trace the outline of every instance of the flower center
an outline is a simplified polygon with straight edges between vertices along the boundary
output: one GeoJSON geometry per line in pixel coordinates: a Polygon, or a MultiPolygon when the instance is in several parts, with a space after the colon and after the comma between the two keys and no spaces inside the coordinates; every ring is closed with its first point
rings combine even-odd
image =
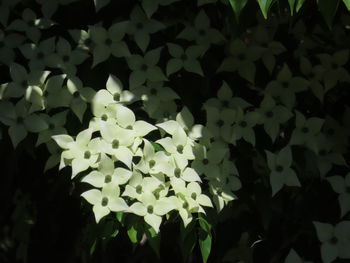
{"type": "Polygon", "coordinates": [[[237,54],[239,55],[237,56],[240,61],[241,59],[241,61],[246,59],[246,55],[242,53],[239,53],[241,54],[237,54]]]}
{"type": "Polygon", "coordinates": [[[106,114],[103,114],[101,117],[101,118],[103,121],[107,121],[108,117],[106,114]]]}
{"type": "Polygon", "coordinates": [[[51,123],[49,125],[49,129],[52,130],[55,128],[55,125],[51,123]]]}
{"type": "Polygon", "coordinates": [[[36,57],[38,57],[36,58],[40,60],[44,58],[44,53],[43,52],[39,52],[36,57]]]}
{"type": "Polygon", "coordinates": [[[105,207],[108,205],[108,201],[109,201],[107,197],[103,197],[101,203],[102,206],[105,207]]]}
{"type": "Polygon", "coordinates": [[[87,38],[84,42],[84,44],[88,47],[92,45],[92,40],[88,38],[88,40],[87,38]]]}
{"type": "Polygon", "coordinates": [[[146,64],[142,64],[141,67],[142,72],[143,71],[147,71],[148,67],[146,64]]]}
{"type": "Polygon", "coordinates": [[[309,131],[310,130],[306,127],[303,127],[301,130],[302,133],[308,133],[309,131]]]}
{"type": "Polygon", "coordinates": [[[269,111],[265,113],[265,116],[268,118],[272,118],[274,115],[275,114],[271,111],[269,111]]]}
{"type": "Polygon", "coordinates": [[[184,209],[187,209],[189,206],[188,202],[185,201],[182,206],[184,209]]]}
{"type": "Polygon", "coordinates": [[[110,175],[106,175],[105,178],[104,182],[106,183],[110,183],[112,180],[112,176],[110,175]]]}
{"type": "Polygon", "coordinates": [[[206,30],[204,29],[200,29],[198,32],[200,36],[205,36],[206,34],[206,30]]]}
{"type": "Polygon", "coordinates": [[[338,243],[338,238],[337,237],[333,237],[328,241],[332,244],[334,244],[334,245],[338,243]]]}
{"type": "Polygon", "coordinates": [[[183,145],[178,145],[177,148],[177,153],[178,151],[181,155],[183,153],[183,149],[184,149],[183,145]]]}
{"type": "Polygon", "coordinates": [[[34,21],[32,20],[31,20],[27,22],[27,25],[31,27],[35,25],[34,21]]]}
{"type": "Polygon", "coordinates": [[[105,43],[107,46],[111,46],[112,44],[112,40],[109,38],[105,40],[105,43]]]}
{"type": "Polygon", "coordinates": [[[218,122],[216,123],[218,127],[222,127],[224,125],[224,121],[222,120],[218,120],[220,121],[216,121],[218,122]]]}
{"type": "Polygon", "coordinates": [[[64,55],[62,58],[63,62],[68,62],[69,60],[69,56],[68,55],[64,55]]]}
{"type": "Polygon", "coordinates": [[[154,160],[150,160],[149,163],[149,167],[152,168],[153,168],[156,163],[154,160]]]}
{"type": "Polygon", "coordinates": [[[330,136],[334,135],[335,131],[335,130],[331,128],[327,130],[327,134],[330,136]]]}
{"type": "Polygon", "coordinates": [[[209,162],[210,161],[206,158],[202,160],[202,163],[205,165],[207,165],[209,162]]]}
{"type": "Polygon", "coordinates": [[[81,94],[77,91],[76,90],[73,94],[74,99],[75,98],[78,98],[80,95],[81,94]]]}
{"type": "Polygon", "coordinates": [[[327,153],[328,152],[324,149],[321,149],[319,152],[320,157],[321,156],[325,156],[327,153]]]}
{"type": "Polygon", "coordinates": [[[140,185],[139,184],[136,188],[136,192],[137,194],[141,194],[142,192],[142,186],[140,185]]]}
{"type": "Polygon", "coordinates": [[[157,94],[157,90],[154,88],[153,87],[150,91],[151,96],[152,95],[156,95],[157,94]]]}
{"type": "Polygon", "coordinates": [[[153,214],[153,211],[154,209],[152,205],[150,205],[147,207],[147,211],[149,214],[153,214]]]}
{"type": "Polygon", "coordinates": [[[189,57],[185,54],[182,54],[181,59],[182,60],[187,60],[188,58],[189,57]]]}
{"type": "Polygon", "coordinates": [[[241,121],[239,125],[243,128],[247,127],[247,122],[245,121],[241,121]]]}
{"type": "Polygon", "coordinates": [[[17,117],[17,123],[20,123],[18,124],[23,123],[24,120],[23,117],[17,117]]]}
{"type": "Polygon", "coordinates": [[[350,186],[347,186],[345,189],[346,192],[350,194],[350,186]]]}
{"type": "Polygon", "coordinates": [[[197,194],[196,193],[192,193],[191,196],[192,199],[196,200],[197,196],[197,194]]]}
{"type": "Polygon", "coordinates": [[[175,177],[178,178],[180,177],[181,173],[181,169],[179,168],[175,168],[174,173],[175,177]]]}
{"type": "Polygon", "coordinates": [[[120,94],[119,93],[115,93],[113,96],[114,101],[120,101],[120,94]]]}
{"type": "Polygon", "coordinates": [[[113,149],[117,149],[119,146],[119,141],[116,139],[112,141],[112,147],[113,149]]]}
{"type": "Polygon", "coordinates": [[[229,108],[229,101],[227,100],[223,100],[222,102],[222,106],[227,108],[228,106],[229,108]]]}
{"type": "Polygon", "coordinates": [[[284,168],[282,167],[284,166],[278,165],[276,167],[276,171],[278,172],[282,172],[284,168]]]}
{"type": "Polygon", "coordinates": [[[143,28],[143,24],[140,22],[139,21],[136,25],[136,27],[138,30],[142,30],[143,28]]]}
{"type": "Polygon", "coordinates": [[[315,76],[316,75],[312,72],[308,74],[308,78],[313,79],[315,76]]]}
{"type": "Polygon", "coordinates": [[[288,86],[288,82],[285,81],[284,80],[281,84],[283,88],[288,88],[289,84],[288,86]]]}
{"type": "Polygon", "coordinates": [[[85,151],[84,153],[84,157],[85,159],[89,159],[91,156],[91,152],[89,151],[85,151]]]}

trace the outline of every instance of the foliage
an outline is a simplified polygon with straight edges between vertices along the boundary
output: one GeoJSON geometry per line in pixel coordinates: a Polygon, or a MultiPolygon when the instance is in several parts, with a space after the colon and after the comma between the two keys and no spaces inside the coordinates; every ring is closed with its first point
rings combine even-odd
{"type": "Polygon", "coordinates": [[[2,1],[0,5],[0,116],[1,160],[4,169],[1,190],[4,195],[4,215],[1,219],[0,259],[4,262],[38,262],[44,256],[58,262],[139,262],[276,262],[345,262],[349,259],[350,235],[350,183],[348,139],[350,133],[348,100],[350,77],[349,70],[349,1],[286,1],[146,0],[123,1],[30,0],[26,1],[2,1]]]}

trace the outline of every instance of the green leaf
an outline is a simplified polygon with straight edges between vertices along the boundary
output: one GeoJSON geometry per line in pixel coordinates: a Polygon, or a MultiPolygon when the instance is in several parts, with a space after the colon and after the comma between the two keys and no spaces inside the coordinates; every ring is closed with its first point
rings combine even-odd
{"type": "Polygon", "coordinates": [[[150,245],[157,255],[159,259],[160,257],[160,242],[161,238],[160,233],[156,233],[156,231],[152,228],[154,227],[150,227],[146,229],[146,232],[145,232],[148,239],[148,241],[150,245]]]}
{"type": "Polygon", "coordinates": [[[211,250],[212,241],[212,237],[210,233],[205,232],[203,229],[199,229],[199,240],[198,240],[201,252],[202,258],[204,263],[206,263],[209,257],[211,250]]]}
{"type": "Polygon", "coordinates": [[[184,258],[185,258],[191,254],[195,246],[197,239],[197,235],[195,231],[195,221],[193,221],[190,223],[185,227],[181,224],[180,234],[180,238],[179,241],[182,254],[184,258]]]}
{"type": "Polygon", "coordinates": [[[143,228],[139,218],[133,218],[131,223],[127,231],[127,233],[131,242],[135,244],[139,242],[141,240],[143,232],[143,228]]]}
{"type": "Polygon", "coordinates": [[[288,0],[289,5],[290,7],[291,15],[293,15],[295,6],[295,1],[297,0],[288,0]]]}
{"type": "Polygon", "coordinates": [[[319,9],[327,24],[329,28],[331,28],[333,20],[339,5],[339,0],[331,0],[333,1],[325,0],[317,0],[318,5],[319,9]]]}
{"type": "Polygon", "coordinates": [[[93,255],[94,251],[96,250],[97,240],[95,240],[90,248],[90,252],[89,250],[90,256],[93,255]]]}
{"type": "Polygon", "coordinates": [[[125,215],[124,217],[124,212],[116,212],[116,217],[118,221],[119,222],[120,222],[123,227],[124,225],[124,221],[125,215]]]}
{"type": "Polygon", "coordinates": [[[155,150],[156,152],[161,151],[165,151],[165,149],[159,144],[154,142],[150,142],[155,150]]]}
{"type": "Polygon", "coordinates": [[[211,250],[212,240],[212,236],[211,231],[212,227],[210,223],[204,218],[201,216],[199,216],[198,219],[199,225],[200,227],[198,231],[198,235],[199,239],[198,240],[201,252],[202,258],[204,263],[206,263],[210,254],[211,250]]]}
{"type": "Polygon", "coordinates": [[[276,0],[257,0],[259,4],[261,10],[265,19],[267,19],[268,12],[271,6],[275,1],[276,0]]]}
{"type": "Polygon", "coordinates": [[[235,14],[236,19],[238,20],[241,12],[247,3],[248,0],[231,0],[229,1],[233,10],[235,14]]]}
{"type": "Polygon", "coordinates": [[[301,8],[303,5],[305,1],[306,0],[298,0],[298,1],[296,5],[296,12],[298,13],[301,8]]]}
{"type": "Polygon", "coordinates": [[[343,0],[343,2],[349,11],[350,11],[350,0],[343,0]]]}
{"type": "Polygon", "coordinates": [[[200,216],[201,217],[198,217],[199,224],[200,226],[205,232],[210,233],[211,231],[211,226],[209,222],[204,218],[200,216]]]}
{"type": "Polygon", "coordinates": [[[96,12],[97,12],[102,8],[106,6],[108,3],[109,5],[110,0],[94,0],[95,8],[96,12]]]}

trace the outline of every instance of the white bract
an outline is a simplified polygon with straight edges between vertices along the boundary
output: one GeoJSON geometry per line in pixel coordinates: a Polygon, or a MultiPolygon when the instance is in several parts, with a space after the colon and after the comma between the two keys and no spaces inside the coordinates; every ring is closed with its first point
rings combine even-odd
{"type": "Polygon", "coordinates": [[[339,195],[338,199],[341,210],[341,215],[342,217],[347,214],[350,210],[350,173],[349,173],[344,177],[338,175],[329,177],[327,179],[331,185],[334,191],[339,194],[339,195]]]}
{"type": "Polygon", "coordinates": [[[290,147],[284,147],[278,154],[274,154],[266,150],[267,160],[268,166],[271,171],[270,178],[270,182],[272,189],[272,197],[285,185],[290,186],[301,186],[298,178],[294,170],[290,167],[292,164],[292,153],[290,147]]]}
{"type": "Polygon", "coordinates": [[[156,232],[159,232],[159,228],[162,220],[162,216],[168,213],[172,210],[176,208],[176,205],[173,198],[169,198],[165,197],[158,199],[150,192],[144,192],[140,198],[141,202],[137,202],[133,203],[130,207],[130,211],[140,216],[143,216],[146,223],[153,227],[156,232]]]}
{"type": "Polygon", "coordinates": [[[60,168],[66,167],[66,160],[69,160],[70,166],[72,166],[72,179],[79,173],[86,170],[90,167],[94,166],[98,160],[99,154],[96,150],[96,139],[91,140],[93,130],[91,128],[82,131],[77,135],[75,141],[71,136],[67,135],[56,135],[52,137],[60,147],[64,149],[61,158],[60,168]]]}
{"type": "Polygon", "coordinates": [[[126,57],[130,55],[130,52],[128,47],[124,41],[122,41],[123,37],[124,37],[127,25],[127,22],[119,22],[121,23],[116,23],[111,26],[108,30],[101,26],[93,26],[89,28],[89,32],[93,43],[93,47],[92,51],[94,60],[92,67],[94,67],[98,64],[108,59],[112,55],[116,57],[126,57]]]}
{"type": "Polygon", "coordinates": [[[85,198],[89,203],[93,205],[93,210],[97,224],[100,220],[100,219],[107,215],[112,211],[115,212],[126,211],[128,210],[128,206],[124,200],[119,197],[120,192],[119,187],[110,184],[103,187],[102,191],[94,189],[84,192],[81,196],[85,198]]]}
{"type": "Polygon", "coordinates": [[[317,235],[320,242],[322,242],[321,247],[321,256],[324,263],[328,263],[332,262],[337,258],[346,259],[350,259],[350,249],[349,251],[350,243],[350,221],[340,221],[337,225],[333,226],[333,225],[327,223],[317,222],[313,222],[314,226],[315,226],[317,235]]]}

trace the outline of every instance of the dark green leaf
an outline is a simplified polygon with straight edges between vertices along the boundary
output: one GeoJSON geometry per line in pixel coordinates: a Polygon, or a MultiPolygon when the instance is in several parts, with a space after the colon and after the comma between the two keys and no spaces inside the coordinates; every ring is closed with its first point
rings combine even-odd
{"type": "Polygon", "coordinates": [[[203,229],[199,229],[199,233],[198,231],[199,236],[199,240],[198,240],[201,252],[202,258],[204,263],[206,263],[209,257],[211,250],[212,241],[212,237],[210,233],[205,232],[203,229]]]}
{"type": "Polygon", "coordinates": [[[145,232],[149,243],[152,248],[155,252],[157,255],[159,259],[160,257],[160,245],[161,235],[160,233],[156,233],[154,229],[152,227],[148,227],[145,232]]]}
{"type": "Polygon", "coordinates": [[[334,17],[339,5],[339,0],[331,0],[333,1],[325,0],[319,0],[317,1],[319,9],[327,24],[329,28],[331,28],[333,20],[334,17]]]}
{"type": "Polygon", "coordinates": [[[161,145],[154,142],[151,142],[151,143],[154,148],[156,152],[161,151],[165,151],[165,150],[161,145]]]}
{"type": "Polygon", "coordinates": [[[350,11],[350,0],[343,0],[344,3],[349,11],[350,11]]]}
{"type": "Polygon", "coordinates": [[[230,0],[230,3],[232,7],[235,14],[236,19],[238,20],[241,12],[247,3],[248,0],[230,0]]]}

